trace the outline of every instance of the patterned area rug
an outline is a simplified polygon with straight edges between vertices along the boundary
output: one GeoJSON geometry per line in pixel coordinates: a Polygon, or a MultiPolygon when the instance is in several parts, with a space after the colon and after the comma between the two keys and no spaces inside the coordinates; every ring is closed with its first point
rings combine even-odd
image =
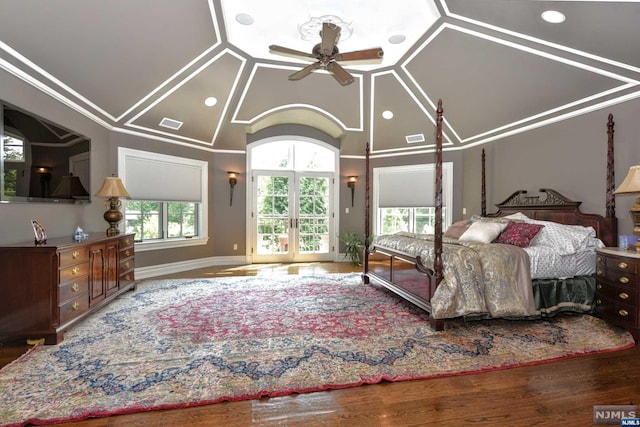
{"type": "Polygon", "coordinates": [[[59,346],[39,346],[0,371],[0,424],[51,423],[165,408],[176,408],[219,402],[350,387],[383,381],[398,381],[478,372],[552,361],[556,359],[633,347],[631,335],[588,315],[560,316],[549,320],[449,322],[444,332],[432,332],[425,314],[374,285],[362,285],[358,274],[317,276],[241,277],[214,279],[147,281],[69,331],[59,346]]]}

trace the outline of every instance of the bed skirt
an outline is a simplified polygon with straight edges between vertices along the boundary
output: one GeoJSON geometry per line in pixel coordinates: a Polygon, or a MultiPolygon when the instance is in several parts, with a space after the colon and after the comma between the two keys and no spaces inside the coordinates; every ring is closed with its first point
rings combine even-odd
{"type": "Polygon", "coordinates": [[[537,279],[533,280],[533,290],[536,307],[541,317],[550,317],[558,313],[567,311],[574,312],[593,314],[595,309],[595,301],[596,279],[595,275],[581,276],[565,279],[537,279]]]}

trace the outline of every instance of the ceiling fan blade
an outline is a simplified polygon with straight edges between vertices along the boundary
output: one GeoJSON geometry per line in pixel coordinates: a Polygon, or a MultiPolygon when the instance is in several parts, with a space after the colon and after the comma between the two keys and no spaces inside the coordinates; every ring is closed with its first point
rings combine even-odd
{"type": "Polygon", "coordinates": [[[315,63],[307,65],[307,66],[300,70],[289,76],[288,80],[299,80],[308,75],[314,71],[320,68],[321,66],[320,62],[315,62],[315,63]]]}
{"type": "Polygon", "coordinates": [[[382,48],[373,48],[369,49],[355,51],[343,53],[339,53],[335,55],[335,60],[339,61],[362,60],[379,59],[383,57],[384,53],[382,48]]]}
{"type": "Polygon", "coordinates": [[[292,55],[298,57],[308,58],[312,59],[316,59],[315,56],[308,52],[304,52],[289,48],[276,45],[270,45],[269,50],[277,54],[292,55]]]}
{"type": "Polygon", "coordinates": [[[329,56],[333,54],[334,48],[338,41],[341,31],[340,27],[332,23],[328,22],[324,22],[321,33],[321,48],[320,52],[324,55],[329,56]]]}
{"type": "Polygon", "coordinates": [[[344,86],[348,85],[354,82],[353,76],[347,71],[334,61],[332,61],[325,67],[339,83],[344,86]]]}

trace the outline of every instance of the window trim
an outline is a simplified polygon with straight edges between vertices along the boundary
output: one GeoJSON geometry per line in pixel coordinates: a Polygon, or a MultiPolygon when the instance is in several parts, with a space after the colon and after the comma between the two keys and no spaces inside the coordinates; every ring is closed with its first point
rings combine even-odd
{"type": "MultiPolygon", "coordinates": [[[[433,171],[435,174],[435,163],[427,164],[396,166],[382,167],[373,168],[373,184],[372,205],[373,203],[372,220],[373,230],[371,231],[373,235],[380,235],[378,227],[379,219],[379,188],[380,176],[386,173],[398,174],[404,172],[433,171]]],[[[442,173],[443,177],[442,182],[442,190],[443,204],[449,208],[444,209],[443,230],[452,223],[453,201],[453,162],[443,162],[442,166],[443,168],[442,173]]]]}
{"type": "MultiPolygon", "coordinates": [[[[208,209],[208,162],[206,161],[139,150],[122,147],[118,147],[118,171],[123,182],[126,188],[126,164],[127,158],[139,158],[141,157],[159,162],[176,163],[185,164],[200,168],[201,180],[201,199],[199,203],[199,210],[198,214],[200,235],[196,237],[184,238],[170,238],[164,237],[163,239],[135,242],[136,251],[141,252],[160,249],[179,248],[191,246],[205,245],[209,242],[208,227],[209,212],[208,209]]],[[[159,200],[163,205],[163,209],[166,209],[165,204],[171,201],[165,200],[159,200]]],[[[124,222],[120,224],[121,231],[124,232],[124,222]]]]}

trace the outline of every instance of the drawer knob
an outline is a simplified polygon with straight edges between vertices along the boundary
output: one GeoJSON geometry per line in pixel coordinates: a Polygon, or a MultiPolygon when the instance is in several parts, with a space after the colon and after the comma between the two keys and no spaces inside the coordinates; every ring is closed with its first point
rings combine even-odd
{"type": "Polygon", "coordinates": [[[130,262],[126,261],[128,262],[125,262],[125,267],[128,268],[130,267],[130,262]]]}
{"type": "Polygon", "coordinates": [[[125,238],[125,244],[129,245],[131,242],[131,240],[127,238],[126,240],[125,238]]]}
{"type": "Polygon", "coordinates": [[[598,290],[602,289],[602,285],[600,284],[598,284],[597,287],[598,290]]]}
{"type": "Polygon", "coordinates": [[[619,280],[620,282],[621,283],[625,284],[629,283],[629,278],[628,278],[624,276],[622,278],[621,276],[619,280]]]}
{"type": "Polygon", "coordinates": [[[625,262],[620,262],[618,265],[618,266],[620,269],[624,269],[628,268],[628,264],[625,262]]]}
{"type": "Polygon", "coordinates": [[[79,273],[80,272],[80,268],[77,266],[76,266],[72,268],[72,274],[75,275],[79,273]]]}
{"type": "Polygon", "coordinates": [[[72,305],[72,309],[73,311],[77,311],[80,307],[80,304],[78,302],[74,302],[72,305]]]}
{"type": "Polygon", "coordinates": [[[629,294],[623,292],[619,294],[619,298],[625,300],[629,298],[629,294]]]}
{"type": "Polygon", "coordinates": [[[126,274],[125,277],[126,280],[131,280],[130,277],[130,275],[128,274],[126,274]]]}
{"type": "Polygon", "coordinates": [[[75,259],[79,258],[80,254],[79,251],[75,250],[74,250],[72,254],[72,258],[75,259]]]}
{"type": "Polygon", "coordinates": [[[73,292],[77,292],[79,289],[79,285],[77,283],[73,283],[72,287],[71,285],[71,289],[73,292]]]}
{"type": "Polygon", "coordinates": [[[618,312],[620,316],[625,317],[629,315],[629,314],[627,310],[621,309],[622,310],[618,310],[620,311],[618,312]]]}
{"type": "Polygon", "coordinates": [[[128,256],[130,255],[130,251],[129,250],[125,250],[125,255],[128,256]]]}
{"type": "Polygon", "coordinates": [[[597,262],[600,263],[604,262],[603,261],[603,258],[600,256],[597,257],[597,262]]]}
{"type": "Polygon", "coordinates": [[[603,302],[599,299],[595,301],[597,302],[596,303],[597,305],[601,305],[602,303],[603,302]]]}
{"type": "Polygon", "coordinates": [[[603,274],[603,271],[599,269],[597,271],[597,275],[600,276],[604,275],[603,274]]]}

